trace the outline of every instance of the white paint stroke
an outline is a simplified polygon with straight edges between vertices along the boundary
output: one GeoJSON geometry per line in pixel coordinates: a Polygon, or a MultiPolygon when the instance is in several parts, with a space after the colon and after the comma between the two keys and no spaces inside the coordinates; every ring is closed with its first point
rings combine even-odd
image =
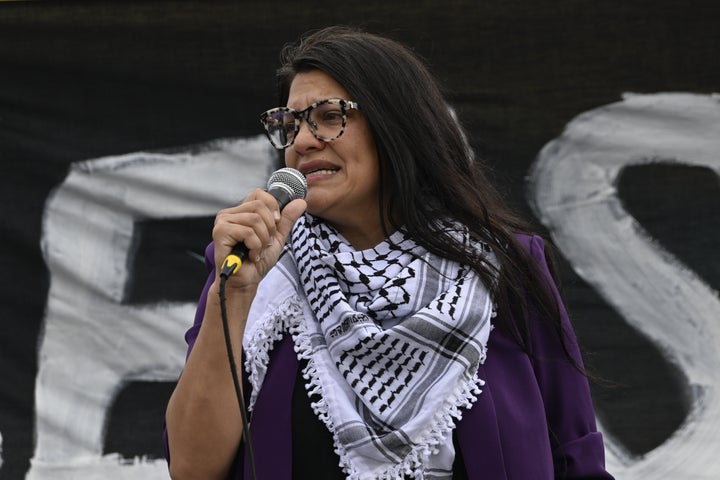
{"type": "MultiPolygon", "coordinates": [[[[720,175],[720,96],[683,93],[661,93],[645,95],[628,94],[619,102],[584,113],[568,124],[563,134],[542,149],[531,172],[529,193],[537,214],[577,273],[589,283],[622,314],[626,321],[656,343],[670,360],[677,364],[689,381],[692,399],[691,411],[683,425],[663,444],[640,458],[633,457],[614,439],[608,438],[607,452],[609,468],[619,480],[673,479],[716,480],[720,478],[720,335],[720,301],[717,293],[652,239],[624,209],[616,191],[618,175],[624,167],[659,162],[706,167],[720,175]]],[[[717,252],[707,252],[708,261],[717,261],[717,252]]]]}
{"type": "Polygon", "coordinates": [[[263,136],[246,139],[226,139],[191,147],[174,154],[140,152],[73,163],[67,177],[48,199],[43,219],[42,249],[50,274],[50,286],[39,352],[39,366],[35,390],[36,446],[26,480],[138,479],[157,480],[169,478],[165,461],[140,458],[128,461],[117,454],[102,454],[108,412],[117,394],[126,383],[134,380],[157,381],[175,381],[184,363],[185,346],[182,337],[194,318],[195,303],[182,302],[137,306],[120,304],[128,275],[128,256],[135,221],[144,219],[214,216],[218,210],[237,203],[254,187],[263,187],[272,163],[271,148],[263,136]]]}

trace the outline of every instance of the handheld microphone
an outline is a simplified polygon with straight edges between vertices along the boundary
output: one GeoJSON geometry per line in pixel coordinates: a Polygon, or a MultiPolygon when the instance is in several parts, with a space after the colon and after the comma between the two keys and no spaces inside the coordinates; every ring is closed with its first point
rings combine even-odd
{"type": "MultiPolygon", "coordinates": [[[[267,187],[267,191],[277,200],[280,211],[282,211],[286,205],[295,199],[304,199],[307,192],[307,183],[305,177],[297,170],[285,167],[275,171],[271,175],[268,180],[267,187]]],[[[221,270],[221,276],[229,277],[238,271],[241,267],[243,262],[247,257],[249,252],[247,248],[243,243],[239,243],[232,249],[230,254],[226,257],[221,270]]]]}

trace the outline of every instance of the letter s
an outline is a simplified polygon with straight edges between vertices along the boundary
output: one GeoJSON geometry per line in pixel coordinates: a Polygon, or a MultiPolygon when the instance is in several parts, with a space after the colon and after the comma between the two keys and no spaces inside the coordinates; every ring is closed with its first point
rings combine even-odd
{"type": "Polygon", "coordinates": [[[624,209],[615,188],[617,178],[624,166],[663,161],[710,168],[720,176],[720,97],[677,93],[650,95],[629,95],[621,102],[582,114],[569,123],[562,136],[551,142],[542,150],[531,173],[530,195],[539,218],[549,229],[554,240],[575,270],[621,313],[627,321],[654,342],[682,369],[692,388],[692,406],[684,424],[664,443],[641,458],[632,458],[610,437],[607,447],[609,469],[619,478],[643,480],[653,478],[690,479],[720,479],[720,435],[720,321],[720,301],[717,294],[695,274],[659,246],[624,209]]]}

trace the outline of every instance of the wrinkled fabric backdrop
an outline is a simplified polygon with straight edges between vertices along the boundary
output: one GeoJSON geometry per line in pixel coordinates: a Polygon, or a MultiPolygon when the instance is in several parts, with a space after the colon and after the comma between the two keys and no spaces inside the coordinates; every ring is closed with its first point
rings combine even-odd
{"type": "Polygon", "coordinates": [[[403,41],[424,57],[443,84],[477,154],[483,156],[511,203],[534,220],[557,243],[565,298],[590,369],[597,378],[592,388],[610,468],[619,479],[719,479],[720,425],[720,221],[720,96],[720,4],[714,0],[609,2],[580,0],[403,2],[275,2],[0,2],[0,267],[3,273],[0,312],[0,479],[167,479],[160,438],[165,405],[184,361],[184,334],[206,275],[201,259],[216,211],[240,200],[253,187],[262,186],[276,159],[261,136],[258,113],[276,104],[273,78],[280,48],[306,30],[338,23],[360,25],[403,41]]]}

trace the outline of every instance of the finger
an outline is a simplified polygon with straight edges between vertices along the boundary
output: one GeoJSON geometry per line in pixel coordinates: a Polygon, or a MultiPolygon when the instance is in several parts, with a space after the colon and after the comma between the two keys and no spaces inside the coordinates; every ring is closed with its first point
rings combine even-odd
{"type": "Polygon", "coordinates": [[[247,249],[256,253],[269,243],[271,238],[275,235],[276,227],[274,216],[265,203],[257,200],[253,200],[220,212],[216,218],[213,234],[213,238],[216,243],[216,248],[229,249],[240,243],[244,244],[247,249]]]}
{"type": "Polygon", "coordinates": [[[279,218],[279,210],[277,200],[271,195],[265,191],[260,189],[255,189],[240,204],[221,210],[216,217],[215,222],[217,223],[218,219],[225,215],[232,215],[232,214],[258,210],[258,202],[263,205],[272,213],[272,217],[276,219],[279,218]],[[277,211],[277,215],[273,213],[277,211]]]}
{"type": "Polygon", "coordinates": [[[281,214],[277,199],[272,195],[266,191],[259,189],[253,192],[254,195],[257,200],[262,201],[271,212],[275,221],[279,221],[281,217],[281,214]]]}
{"type": "Polygon", "coordinates": [[[270,213],[270,216],[266,215],[263,210],[263,217],[269,233],[268,241],[263,245],[266,246],[272,245],[276,230],[277,223],[280,221],[281,217],[280,206],[279,208],[278,200],[272,195],[266,191],[257,189],[248,197],[248,199],[252,198],[263,203],[270,213]]]}

